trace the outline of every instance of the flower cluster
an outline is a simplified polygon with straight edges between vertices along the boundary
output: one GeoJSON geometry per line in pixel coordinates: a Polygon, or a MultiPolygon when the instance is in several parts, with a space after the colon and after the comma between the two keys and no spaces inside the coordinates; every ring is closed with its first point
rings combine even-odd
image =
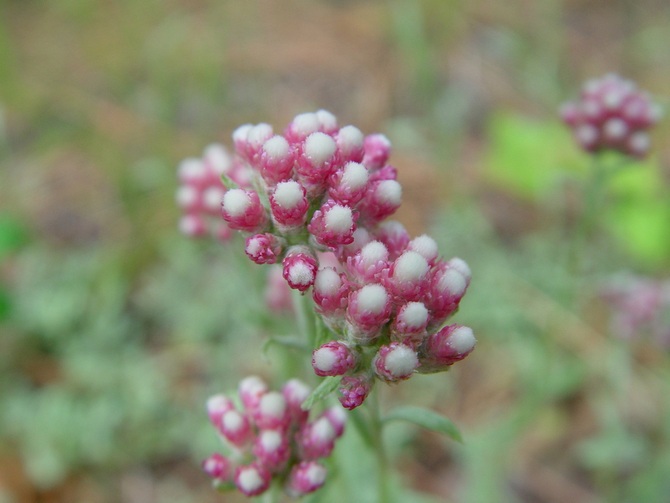
{"type": "MultiPolygon", "coordinates": [[[[339,126],[335,117],[325,110],[297,115],[279,135],[269,124],[243,125],[233,132],[235,155],[229,158],[221,147],[208,147],[202,160],[186,160],[179,171],[183,185],[177,197],[187,214],[181,228],[188,234],[204,234],[203,215],[210,215],[217,200],[226,226],[217,231],[221,236],[231,228],[246,233],[245,252],[255,264],[281,264],[282,276],[289,287],[305,295],[310,290],[317,311],[334,337],[313,352],[313,369],[318,376],[341,376],[340,401],[349,410],[361,404],[377,379],[387,382],[404,381],[416,372],[442,372],[471,352],[476,342],[471,329],[461,325],[443,325],[457,309],[470,281],[470,270],[462,259],[441,260],[435,241],[427,234],[412,239],[400,223],[387,220],[401,205],[402,193],[395,168],[388,163],[392,144],[380,133],[366,136],[355,126],[339,126]],[[218,173],[223,179],[222,186],[213,180],[218,173]]],[[[274,297],[275,304],[281,305],[282,297],[274,297]]]]}
{"type": "Polygon", "coordinates": [[[660,118],[660,109],[652,101],[648,94],[639,90],[631,81],[625,80],[615,74],[608,74],[601,78],[588,81],[583,87],[579,101],[566,103],[561,109],[562,120],[572,129],[576,140],[582,148],[588,152],[597,152],[605,150],[614,150],[633,157],[643,158],[649,150],[650,142],[648,131],[660,118]]]}
{"type": "Polygon", "coordinates": [[[670,349],[670,281],[665,281],[628,274],[613,277],[601,290],[601,296],[612,309],[612,317],[611,322],[612,332],[623,339],[634,339],[646,334],[661,347],[670,349]]]}
{"type": "Polygon", "coordinates": [[[242,380],[238,387],[238,397],[242,407],[236,407],[234,400],[224,395],[215,395],[207,401],[208,415],[224,444],[227,454],[214,453],[203,462],[203,469],[213,480],[215,486],[220,490],[237,489],[247,496],[257,496],[267,491],[274,479],[281,484],[289,495],[296,497],[310,493],[318,489],[324,484],[327,474],[325,466],[318,461],[331,455],[336,440],[343,434],[346,418],[342,409],[338,407],[328,409],[315,419],[309,419],[309,412],[302,410],[301,405],[311,390],[303,383],[295,379],[288,381],[280,392],[270,391],[265,382],[253,375],[242,380]]]}

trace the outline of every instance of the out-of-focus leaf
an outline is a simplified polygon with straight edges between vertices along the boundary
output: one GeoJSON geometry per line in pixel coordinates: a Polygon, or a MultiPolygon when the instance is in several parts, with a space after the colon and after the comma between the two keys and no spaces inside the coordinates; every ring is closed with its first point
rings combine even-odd
{"type": "Polygon", "coordinates": [[[18,220],[3,212],[0,216],[0,261],[6,256],[22,247],[28,241],[28,233],[22,224],[18,220]]]}
{"type": "Polygon", "coordinates": [[[324,378],[320,384],[315,388],[305,400],[301,406],[303,410],[309,410],[318,402],[322,400],[332,393],[339,385],[341,378],[340,376],[329,376],[324,378]]]}
{"type": "Polygon", "coordinates": [[[414,406],[401,406],[390,411],[384,418],[385,422],[397,420],[407,421],[418,425],[424,428],[443,434],[456,441],[462,443],[463,439],[458,429],[452,421],[444,416],[432,410],[414,406]]]}

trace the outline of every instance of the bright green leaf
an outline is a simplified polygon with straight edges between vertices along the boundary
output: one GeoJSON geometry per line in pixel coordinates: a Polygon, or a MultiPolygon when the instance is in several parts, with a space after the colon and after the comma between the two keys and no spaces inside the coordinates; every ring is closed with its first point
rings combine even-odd
{"type": "Polygon", "coordinates": [[[327,376],[322,381],[305,400],[301,406],[303,410],[309,410],[318,402],[330,395],[339,385],[341,378],[340,376],[327,376]]]}
{"type": "Polygon", "coordinates": [[[425,428],[445,435],[458,442],[463,442],[463,438],[455,425],[451,420],[432,410],[414,406],[401,406],[390,411],[384,418],[384,422],[396,420],[401,420],[410,422],[425,428]]]}

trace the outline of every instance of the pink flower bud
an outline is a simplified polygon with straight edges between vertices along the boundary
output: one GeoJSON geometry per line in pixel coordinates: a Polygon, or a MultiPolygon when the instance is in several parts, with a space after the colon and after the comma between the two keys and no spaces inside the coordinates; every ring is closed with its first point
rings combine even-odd
{"type": "Polygon", "coordinates": [[[356,355],[349,346],[340,341],[331,341],[322,345],[313,352],[312,365],[316,375],[321,376],[333,376],[342,375],[354,369],[357,363],[357,359],[356,355]]]}
{"type": "Polygon", "coordinates": [[[258,264],[275,264],[282,252],[282,240],[273,234],[269,233],[263,234],[258,234],[247,237],[245,243],[245,253],[252,261],[258,264]]]}
{"type": "Polygon", "coordinates": [[[358,217],[358,213],[353,211],[350,207],[341,205],[331,200],[330,200],[315,212],[309,225],[308,229],[318,243],[326,247],[335,248],[340,245],[344,245],[352,243],[354,239],[353,234],[356,228],[356,221],[358,217]]]}
{"type": "Polygon", "coordinates": [[[334,406],[327,409],[323,412],[322,416],[327,418],[331,423],[335,431],[336,437],[337,439],[343,435],[347,419],[347,415],[346,414],[341,407],[334,406]]]}
{"type": "Polygon", "coordinates": [[[280,181],[289,179],[292,175],[294,159],[294,154],[290,144],[282,135],[275,135],[269,139],[264,143],[260,152],[260,157],[259,161],[260,167],[260,173],[262,177],[268,185],[273,185],[280,181]]]}
{"type": "Polygon", "coordinates": [[[336,316],[342,313],[346,307],[349,291],[349,287],[343,274],[338,273],[333,267],[326,267],[318,270],[314,281],[312,293],[317,311],[323,316],[329,317],[336,316]]]}
{"type": "Polygon", "coordinates": [[[394,260],[406,249],[409,244],[410,240],[409,234],[403,225],[399,222],[390,220],[380,223],[374,234],[376,239],[382,242],[387,248],[391,260],[394,260]]]}
{"type": "Polygon", "coordinates": [[[337,121],[336,117],[330,112],[326,110],[320,109],[315,112],[316,117],[319,125],[319,131],[323,132],[327,134],[331,135],[337,132],[338,128],[337,121]]]}
{"type": "Polygon", "coordinates": [[[222,394],[217,394],[209,398],[206,403],[206,407],[209,418],[212,424],[218,428],[222,417],[225,413],[235,408],[234,404],[229,398],[222,394]]]}
{"type": "Polygon", "coordinates": [[[391,147],[390,141],[383,134],[373,134],[365,137],[364,142],[364,156],[362,163],[367,167],[372,170],[378,169],[385,165],[390,155],[391,147]]]}
{"type": "Polygon", "coordinates": [[[362,199],[366,192],[368,184],[369,176],[368,170],[364,165],[354,162],[349,162],[333,173],[330,178],[329,182],[330,188],[328,193],[330,198],[340,204],[353,207],[362,199]]]}
{"type": "Polygon", "coordinates": [[[218,429],[222,436],[233,445],[239,447],[245,444],[252,436],[251,426],[247,417],[236,410],[232,409],[224,413],[221,418],[218,429]]]}
{"type": "Polygon", "coordinates": [[[353,234],[353,242],[349,244],[341,246],[338,248],[337,252],[341,262],[344,262],[349,257],[354,255],[364,247],[368,243],[374,239],[365,227],[357,227],[353,234]]]}
{"type": "Polygon", "coordinates": [[[433,316],[432,325],[439,325],[458,309],[459,304],[467,289],[469,282],[469,278],[465,277],[462,271],[469,272],[469,269],[465,270],[464,265],[467,266],[462,260],[455,262],[443,262],[439,263],[432,269],[429,280],[429,295],[424,300],[425,305],[431,312],[433,316]]]}
{"type": "Polygon", "coordinates": [[[290,249],[283,261],[283,276],[291,288],[304,292],[314,283],[318,267],[318,263],[307,247],[297,246],[290,249]]]}
{"type": "Polygon", "coordinates": [[[335,429],[327,417],[321,417],[313,422],[305,424],[301,429],[296,438],[302,460],[313,460],[329,456],[333,450],[336,437],[336,433],[335,429]]]}
{"type": "Polygon", "coordinates": [[[389,255],[388,250],[382,242],[376,240],[368,243],[364,246],[353,257],[349,257],[346,262],[347,268],[356,278],[361,283],[376,281],[381,281],[384,274],[389,268],[389,255]]]}
{"type": "Polygon", "coordinates": [[[235,472],[234,479],[235,484],[239,491],[248,497],[257,496],[263,493],[269,488],[272,476],[269,470],[258,463],[252,463],[252,464],[238,467],[235,472]]]}
{"type": "Polygon", "coordinates": [[[261,203],[258,195],[255,191],[240,189],[232,189],[227,191],[223,197],[222,204],[222,215],[224,219],[232,229],[240,230],[250,232],[256,232],[262,229],[267,223],[267,215],[265,210],[261,203]]]}
{"type": "Polygon", "coordinates": [[[402,187],[396,180],[382,180],[369,183],[365,196],[360,204],[361,217],[367,222],[374,224],[383,220],[394,213],[398,209],[401,204],[402,198],[402,187]]]}
{"type": "Polygon", "coordinates": [[[278,183],[270,195],[270,202],[273,220],[281,229],[289,229],[303,225],[309,208],[309,202],[307,198],[305,189],[296,180],[289,180],[278,183]]]}
{"type": "Polygon", "coordinates": [[[313,492],[322,487],[325,482],[327,472],[325,467],[314,461],[303,461],[294,466],[289,476],[286,487],[288,494],[292,497],[297,498],[313,492]]]}
{"type": "Polygon", "coordinates": [[[238,388],[238,394],[246,410],[251,412],[255,410],[258,406],[262,397],[268,390],[267,384],[258,376],[249,376],[240,381],[238,388]]]}
{"type": "Polygon", "coordinates": [[[288,407],[286,400],[282,394],[273,390],[264,394],[261,398],[256,409],[253,412],[254,420],[259,429],[275,429],[287,427],[290,418],[288,407]]]}
{"type": "Polygon", "coordinates": [[[179,222],[179,231],[186,236],[191,237],[201,237],[207,235],[207,226],[202,217],[196,214],[187,214],[182,217],[179,222]]]}
{"type": "Polygon", "coordinates": [[[417,301],[427,293],[427,289],[429,277],[430,266],[424,257],[418,253],[413,251],[404,251],[394,262],[391,266],[387,283],[392,293],[404,301],[417,301]]]}
{"type": "Polygon", "coordinates": [[[207,475],[219,482],[230,482],[233,478],[233,464],[229,459],[217,453],[216,453],[206,458],[202,463],[202,469],[207,475]]]}
{"type": "Polygon", "coordinates": [[[289,441],[285,433],[281,430],[269,429],[259,431],[253,446],[253,453],[256,457],[258,463],[272,472],[276,472],[282,470],[290,458],[291,451],[289,441]]]}
{"type": "Polygon", "coordinates": [[[431,237],[425,234],[411,240],[408,245],[407,249],[418,253],[424,257],[430,266],[434,266],[439,257],[439,250],[436,241],[431,237]]]}
{"type": "Polygon", "coordinates": [[[339,400],[342,406],[348,410],[352,410],[362,404],[372,389],[373,381],[367,376],[362,374],[351,376],[346,376],[342,378],[339,389],[340,395],[339,400]]]}
{"type": "Polygon", "coordinates": [[[350,125],[342,128],[338,131],[335,137],[341,162],[353,161],[357,163],[362,161],[365,153],[364,146],[364,138],[362,132],[356,127],[350,125]]]}
{"type": "Polygon", "coordinates": [[[311,134],[320,130],[321,126],[321,123],[316,113],[304,113],[296,116],[287,127],[284,134],[287,140],[292,143],[297,143],[302,141],[311,134]]]}
{"type": "Polygon", "coordinates": [[[420,360],[421,366],[419,371],[425,373],[441,371],[456,362],[461,360],[467,356],[474,348],[476,340],[472,331],[469,327],[454,324],[446,326],[436,333],[426,338],[420,350],[420,360]]]}
{"type": "Polygon", "coordinates": [[[311,388],[301,381],[297,379],[291,379],[283,386],[282,393],[286,401],[290,416],[293,424],[301,424],[308,418],[309,412],[302,409],[302,404],[309,395],[311,391],[311,388]]]}
{"type": "Polygon", "coordinates": [[[299,179],[312,195],[322,189],[326,181],[331,174],[337,162],[337,158],[336,154],[337,146],[334,139],[330,135],[320,132],[314,132],[307,137],[302,144],[296,165],[297,174],[299,179]]]}
{"type": "Polygon", "coordinates": [[[374,358],[372,364],[377,376],[383,380],[389,382],[394,382],[407,379],[411,376],[419,365],[417,354],[411,347],[401,343],[393,342],[388,345],[381,346],[374,358]]]}
{"type": "Polygon", "coordinates": [[[385,288],[379,284],[368,284],[357,290],[350,293],[348,303],[346,316],[348,320],[352,325],[355,331],[355,336],[366,342],[371,338],[376,337],[384,324],[389,321],[392,307],[390,296],[385,288]]]}
{"type": "Polygon", "coordinates": [[[409,345],[413,346],[420,342],[425,334],[428,323],[430,319],[430,313],[423,303],[419,302],[409,302],[400,308],[391,326],[391,334],[394,339],[409,345]]]}

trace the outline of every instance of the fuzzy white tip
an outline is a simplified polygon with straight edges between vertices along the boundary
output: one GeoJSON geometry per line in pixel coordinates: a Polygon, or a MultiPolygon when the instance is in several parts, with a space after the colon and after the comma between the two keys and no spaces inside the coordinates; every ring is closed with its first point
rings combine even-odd
{"type": "Polygon", "coordinates": [[[643,154],[649,149],[650,145],[650,140],[649,135],[643,132],[638,132],[630,136],[628,141],[629,147],[634,153],[643,154]]]}
{"type": "Polygon", "coordinates": [[[189,185],[183,185],[178,188],[176,195],[176,200],[178,207],[185,208],[194,204],[195,204],[198,198],[198,191],[193,187],[189,185]]]}
{"type": "Polygon", "coordinates": [[[448,265],[461,273],[468,282],[471,278],[472,274],[469,265],[462,259],[458,257],[453,257],[448,261],[448,265]]]}
{"type": "Polygon", "coordinates": [[[326,468],[318,464],[314,463],[309,466],[306,473],[306,477],[310,485],[315,486],[321,486],[325,481],[327,474],[326,468]]]}
{"type": "Polygon", "coordinates": [[[420,280],[425,277],[429,270],[429,264],[423,256],[414,251],[406,251],[394,261],[393,274],[393,278],[403,282],[411,282],[420,280]]]}
{"type": "Polygon", "coordinates": [[[247,140],[253,147],[259,148],[268,140],[273,136],[273,131],[272,126],[266,123],[261,123],[252,127],[248,132],[247,140]]]}
{"type": "Polygon", "coordinates": [[[404,306],[400,314],[401,321],[410,327],[418,327],[425,326],[428,320],[429,314],[428,310],[422,302],[410,302],[404,306]]]}
{"type": "Polygon", "coordinates": [[[291,266],[288,275],[291,283],[295,285],[307,285],[311,284],[314,280],[314,274],[311,268],[305,264],[300,262],[297,262],[291,266]]]}
{"type": "Polygon", "coordinates": [[[203,194],[203,203],[206,208],[210,210],[216,210],[220,207],[224,194],[224,189],[217,187],[208,187],[203,194]]]}
{"type": "Polygon", "coordinates": [[[339,205],[334,205],[325,213],[324,218],[325,226],[327,230],[335,233],[340,234],[348,232],[354,224],[352,211],[350,207],[339,205]]]}
{"type": "Polygon", "coordinates": [[[227,213],[234,217],[242,216],[250,206],[251,202],[249,197],[243,189],[231,189],[224,194],[222,203],[227,213]]]}
{"type": "Polygon", "coordinates": [[[628,132],[628,128],[626,122],[618,118],[614,118],[609,120],[604,124],[603,129],[604,134],[608,139],[615,140],[619,140],[623,138],[628,132]]]}
{"type": "Polygon", "coordinates": [[[261,393],[267,390],[267,385],[260,377],[256,376],[248,376],[239,382],[238,389],[240,394],[253,393],[261,393]]]}
{"type": "Polygon", "coordinates": [[[378,185],[375,192],[377,199],[381,202],[394,206],[400,206],[402,199],[402,187],[396,180],[383,180],[378,185]]]}
{"type": "Polygon", "coordinates": [[[203,225],[202,220],[198,216],[192,215],[186,215],[180,218],[178,226],[180,232],[186,236],[190,236],[194,235],[200,231],[203,225]]]}
{"type": "Polygon", "coordinates": [[[252,493],[259,489],[264,483],[263,479],[258,472],[256,468],[252,467],[243,467],[240,471],[237,480],[241,490],[247,493],[252,493]]]}
{"type": "Polygon", "coordinates": [[[207,146],[204,150],[203,157],[211,166],[216,173],[220,174],[228,172],[232,164],[232,160],[227,150],[221,144],[215,143],[207,146]]]}
{"type": "Polygon", "coordinates": [[[412,373],[418,366],[418,358],[416,352],[409,347],[404,345],[398,345],[387,354],[384,362],[386,368],[391,375],[398,377],[403,377],[412,373]]]}
{"type": "Polygon", "coordinates": [[[428,262],[436,259],[439,252],[437,243],[433,238],[425,234],[415,238],[410,242],[408,247],[409,249],[418,253],[424,257],[428,262]]]}
{"type": "Polygon", "coordinates": [[[366,229],[362,227],[357,227],[353,234],[354,241],[350,244],[343,247],[350,253],[354,253],[359,250],[372,240],[370,233],[366,229]]]}
{"type": "Polygon", "coordinates": [[[357,293],[358,306],[361,311],[375,313],[381,313],[387,305],[388,299],[388,294],[385,288],[378,284],[373,284],[371,285],[367,285],[361,288],[357,293]]]}
{"type": "Polygon", "coordinates": [[[341,183],[345,186],[355,190],[362,188],[368,183],[369,177],[369,173],[366,167],[359,163],[354,162],[350,162],[345,165],[341,183]]]}
{"type": "Polygon", "coordinates": [[[318,167],[322,165],[327,161],[331,159],[336,150],[336,144],[332,137],[322,132],[316,132],[309,135],[305,141],[304,151],[313,166],[318,167]]]}
{"type": "Polygon", "coordinates": [[[325,417],[320,417],[322,418],[317,419],[313,425],[312,432],[316,439],[327,442],[332,440],[336,437],[336,432],[333,426],[329,420],[325,417]]]}
{"type": "Polygon", "coordinates": [[[204,165],[200,159],[192,158],[188,158],[181,161],[178,168],[178,172],[179,178],[183,181],[185,181],[202,178],[205,174],[206,170],[204,165]]]}
{"type": "Polygon", "coordinates": [[[624,97],[622,93],[616,90],[612,90],[608,92],[603,96],[603,102],[606,108],[610,110],[613,110],[617,108],[622,104],[624,97]]]}
{"type": "Polygon", "coordinates": [[[262,414],[277,418],[282,417],[286,410],[286,406],[287,406],[285,398],[279,392],[267,392],[261,399],[259,406],[259,410],[262,414]]]}
{"type": "Polygon", "coordinates": [[[337,120],[335,116],[330,112],[323,109],[319,109],[315,114],[320,125],[324,129],[329,131],[337,128],[337,120]]]}
{"type": "Polygon", "coordinates": [[[460,354],[466,353],[472,350],[476,344],[476,340],[473,332],[471,328],[464,326],[455,329],[449,337],[448,340],[451,347],[460,354]]]}
{"type": "Polygon", "coordinates": [[[342,280],[339,274],[333,268],[323,268],[318,270],[314,283],[314,290],[323,295],[335,295],[342,286],[342,280]]]}
{"type": "Polygon", "coordinates": [[[285,388],[287,391],[290,400],[300,403],[304,401],[311,392],[311,388],[306,384],[300,380],[295,378],[288,381],[285,388]]]}
{"type": "Polygon", "coordinates": [[[337,361],[337,357],[335,353],[329,348],[318,348],[314,353],[313,357],[316,368],[323,372],[328,372],[332,370],[335,365],[337,361]]]}
{"type": "Polygon", "coordinates": [[[244,423],[243,417],[238,411],[234,410],[228,410],[222,417],[222,425],[225,431],[231,432],[235,432],[242,428],[244,423]]]}
{"type": "Polygon", "coordinates": [[[290,146],[287,140],[283,136],[279,135],[275,135],[263,144],[263,150],[270,159],[276,161],[283,159],[289,154],[290,146]]]}
{"type": "Polygon", "coordinates": [[[448,268],[441,276],[438,281],[438,290],[443,293],[459,297],[463,295],[467,287],[467,283],[466,279],[461,272],[454,268],[448,268]]]}
{"type": "Polygon", "coordinates": [[[282,444],[282,435],[278,431],[274,430],[265,430],[260,433],[259,438],[259,442],[262,448],[267,452],[273,452],[277,450],[282,444]]]}
{"type": "Polygon", "coordinates": [[[249,254],[253,256],[255,256],[261,252],[262,250],[261,239],[257,238],[252,238],[247,242],[245,251],[249,254]]]}
{"type": "Polygon", "coordinates": [[[318,131],[320,125],[318,116],[314,113],[303,113],[295,116],[292,122],[292,126],[294,130],[300,134],[305,135],[318,131]]]}
{"type": "Polygon", "coordinates": [[[289,209],[293,208],[303,200],[303,191],[301,186],[297,181],[291,180],[278,183],[273,194],[274,200],[279,206],[285,209],[289,209]]]}
{"type": "Polygon", "coordinates": [[[376,264],[381,261],[387,261],[389,256],[388,250],[384,244],[375,240],[366,244],[360,251],[362,262],[365,266],[368,266],[376,264]]]}
{"type": "Polygon", "coordinates": [[[232,405],[230,401],[226,396],[221,394],[217,394],[209,398],[206,403],[206,409],[209,413],[216,412],[229,409],[232,405]]]}
{"type": "Polygon", "coordinates": [[[248,138],[249,133],[253,126],[252,124],[245,124],[240,126],[233,131],[232,136],[234,142],[246,142],[248,138]]]}
{"type": "Polygon", "coordinates": [[[584,124],[575,129],[575,135],[577,139],[581,144],[589,146],[595,144],[598,140],[598,130],[593,126],[589,124],[584,124]]]}
{"type": "Polygon", "coordinates": [[[600,103],[592,99],[584,102],[582,106],[584,113],[587,117],[593,117],[591,118],[598,117],[602,112],[602,108],[600,103]]]}
{"type": "Polygon", "coordinates": [[[349,125],[340,129],[337,134],[338,142],[343,150],[350,151],[361,148],[364,142],[364,137],[361,131],[354,126],[349,125]]]}

